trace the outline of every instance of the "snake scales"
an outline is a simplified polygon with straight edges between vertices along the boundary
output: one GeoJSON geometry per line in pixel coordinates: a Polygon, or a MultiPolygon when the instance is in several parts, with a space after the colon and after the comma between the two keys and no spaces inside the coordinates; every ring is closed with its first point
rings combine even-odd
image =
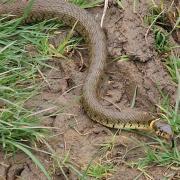
{"type": "MultiPolygon", "coordinates": [[[[75,30],[82,35],[89,44],[90,54],[90,65],[88,73],[83,88],[83,94],[82,103],[86,112],[91,119],[104,125],[108,127],[115,128],[121,128],[146,129],[152,127],[151,124],[155,119],[150,113],[141,111],[137,111],[133,109],[129,108],[122,110],[121,112],[108,109],[101,105],[98,99],[97,94],[97,90],[100,84],[103,77],[103,73],[106,65],[106,39],[104,33],[93,17],[84,10],[74,5],[61,0],[36,0],[32,6],[31,12],[28,15],[25,20],[26,23],[34,22],[46,19],[57,18],[55,19],[64,21],[67,25],[72,26],[76,23],[75,30]]],[[[0,9],[0,14],[4,14],[11,13],[17,17],[21,17],[24,13],[24,9],[27,7],[28,3],[21,0],[17,0],[11,3],[6,4],[1,4],[0,9]]],[[[153,129],[157,130],[157,127],[153,129]]]]}

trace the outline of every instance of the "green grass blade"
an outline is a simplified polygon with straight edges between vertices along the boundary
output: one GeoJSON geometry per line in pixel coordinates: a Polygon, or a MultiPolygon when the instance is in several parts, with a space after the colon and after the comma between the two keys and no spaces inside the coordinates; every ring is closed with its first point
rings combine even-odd
{"type": "Polygon", "coordinates": [[[16,143],[8,140],[6,141],[22,151],[29,156],[32,160],[39,168],[44,174],[47,178],[49,180],[51,180],[51,178],[49,174],[46,170],[44,166],[42,164],[31,152],[32,151],[30,151],[21,144],[20,143],[16,143]]]}

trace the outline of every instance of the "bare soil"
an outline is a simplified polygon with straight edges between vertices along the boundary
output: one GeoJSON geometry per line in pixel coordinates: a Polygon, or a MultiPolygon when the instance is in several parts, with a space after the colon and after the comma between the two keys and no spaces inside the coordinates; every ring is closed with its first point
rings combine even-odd
{"type": "MultiPolygon", "coordinates": [[[[83,66],[89,58],[83,49],[83,59],[81,59],[78,52],[73,52],[72,60],[65,60],[56,58],[48,62],[56,68],[50,70],[44,69],[43,72],[47,82],[43,82],[43,87],[41,93],[27,102],[26,106],[37,111],[49,109],[40,115],[43,125],[54,127],[59,129],[53,130],[53,136],[48,141],[58,156],[63,158],[69,151],[69,159],[76,168],[81,171],[86,168],[89,163],[93,158],[96,161],[112,161],[116,167],[117,170],[104,179],[119,179],[130,180],[140,175],[138,179],[146,179],[150,178],[138,170],[127,165],[127,163],[135,161],[144,156],[143,148],[134,148],[139,144],[134,139],[144,142],[150,142],[151,139],[134,132],[128,132],[124,131],[118,132],[115,139],[114,148],[104,154],[97,154],[100,150],[100,144],[107,143],[112,140],[113,135],[116,131],[112,130],[92,121],[86,114],[81,107],[80,100],[82,85],[88,69],[83,66]],[[129,150],[134,147],[130,152],[129,150]]],[[[141,0],[136,7],[136,12],[133,12],[133,1],[128,0],[124,2],[124,9],[120,9],[116,4],[111,3],[107,11],[104,23],[104,27],[107,37],[107,43],[109,56],[108,65],[106,72],[106,79],[103,85],[101,95],[103,104],[114,109],[114,104],[122,108],[130,106],[137,86],[137,93],[135,107],[156,113],[158,108],[155,105],[160,103],[161,97],[160,91],[170,96],[172,105],[175,101],[175,95],[176,87],[168,73],[163,62],[155,50],[153,36],[150,31],[147,37],[147,42],[145,36],[147,29],[144,24],[143,18],[148,12],[149,7],[148,0],[141,0]],[[113,61],[114,58],[127,54],[131,58],[127,61],[113,61]]],[[[0,155],[0,179],[14,180],[15,179],[28,179],[45,180],[45,177],[26,155],[19,153],[15,157],[4,159],[2,152],[0,155]]],[[[148,168],[147,172],[152,178],[157,180],[167,176],[170,179],[178,179],[178,171],[160,167],[152,163],[152,167],[148,168]]],[[[35,153],[37,156],[53,175],[54,179],[64,179],[59,167],[53,168],[52,163],[52,159],[42,153],[35,153]]],[[[103,10],[102,6],[89,10],[99,23],[103,10]]],[[[79,179],[71,169],[65,168],[64,170],[70,180],[79,179]]],[[[47,149],[47,147],[42,147],[42,149],[47,149]]]]}

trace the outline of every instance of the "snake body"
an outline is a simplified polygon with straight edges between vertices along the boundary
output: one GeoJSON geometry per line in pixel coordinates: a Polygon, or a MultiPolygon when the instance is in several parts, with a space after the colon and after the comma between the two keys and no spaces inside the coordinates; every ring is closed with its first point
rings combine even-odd
{"type": "MultiPolygon", "coordinates": [[[[90,64],[87,76],[83,87],[82,104],[89,117],[93,120],[105,126],[113,128],[129,128],[144,129],[149,127],[154,118],[151,114],[147,112],[139,111],[129,108],[125,109],[121,111],[117,111],[105,108],[99,101],[97,95],[97,90],[99,86],[102,81],[104,71],[106,64],[106,40],[105,35],[103,31],[99,25],[89,13],[82,9],[70,3],[60,0],[37,0],[33,3],[31,11],[25,19],[24,22],[29,23],[47,19],[56,18],[56,20],[62,21],[68,25],[72,27],[76,22],[75,30],[82,35],[89,44],[90,54],[90,64]]],[[[28,3],[21,0],[15,0],[17,1],[7,4],[0,4],[0,14],[12,14],[16,17],[21,17],[27,7],[28,3]]]]}

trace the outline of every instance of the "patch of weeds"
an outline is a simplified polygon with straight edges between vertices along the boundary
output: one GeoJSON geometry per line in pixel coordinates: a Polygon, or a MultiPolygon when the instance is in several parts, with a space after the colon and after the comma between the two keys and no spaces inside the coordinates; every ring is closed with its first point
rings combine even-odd
{"type": "Polygon", "coordinates": [[[61,53],[62,54],[68,54],[66,53],[73,51],[71,50],[75,50],[82,41],[84,39],[81,37],[70,37],[69,39],[65,39],[63,43],[61,43],[57,49],[57,51],[61,53]]]}
{"type": "Polygon", "coordinates": [[[178,84],[178,74],[180,74],[180,57],[174,56],[175,55],[171,55],[165,60],[166,62],[166,66],[171,76],[173,81],[178,84]]]}
{"type": "MultiPolygon", "coordinates": [[[[159,113],[162,119],[168,122],[172,127],[175,133],[178,134],[180,131],[180,116],[179,111],[180,101],[180,97],[177,97],[176,103],[175,107],[173,107],[170,105],[169,98],[168,96],[164,96],[161,105],[158,106],[161,112],[162,113],[159,113]]],[[[179,96],[178,93],[177,91],[177,96],[179,96]]]]}
{"type": "Polygon", "coordinates": [[[100,149],[100,152],[105,152],[110,151],[114,148],[115,140],[115,134],[109,142],[105,142],[101,144],[98,145],[101,147],[100,149]]]}
{"type": "MultiPolygon", "coordinates": [[[[174,32],[177,33],[179,28],[179,20],[180,22],[178,8],[175,2],[176,1],[172,1],[168,7],[164,1],[162,1],[158,4],[153,3],[153,6],[150,11],[150,15],[147,16],[145,20],[150,24],[150,26],[154,33],[156,48],[159,52],[164,53],[164,61],[167,68],[171,76],[173,81],[179,86],[178,84],[180,83],[179,79],[180,65],[180,60],[178,56],[174,51],[174,48],[178,48],[176,46],[176,44],[171,44],[179,40],[172,36],[174,32]],[[170,35],[172,40],[174,38],[173,42],[170,43],[170,35]]],[[[178,110],[179,108],[179,97],[178,93],[179,91],[179,87],[177,90],[177,98],[175,107],[172,107],[169,102],[167,97],[162,94],[163,100],[164,101],[159,107],[161,111],[160,115],[164,120],[169,122],[172,126],[175,132],[179,134],[180,128],[180,119],[178,110]]]]}
{"type": "Polygon", "coordinates": [[[68,1],[76,5],[81,7],[82,8],[92,8],[98,6],[99,6],[105,1],[103,0],[70,0],[68,1]]]}
{"type": "Polygon", "coordinates": [[[6,152],[14,152],[20,150],[27,154],[46,176],[49,180],[50,177],[47,171],[41,163],[33,154],[31,150],[33,145],[39,142],[45,142],[46,136],[48,132],[48,127],[44,127],[40,125],[40,119],[34,116],[37,112],[34,113],[32,109],[25,108],[26,102],[34,96],[38,94],[41,87],[40,81],[43,79],[39,71],[43,68],[53,68],[46,63],[52,56],[56,56],[57,52],[62,54],[75,48],[81,39],[69,36],[65,43],[56,49],[51,47],[48,40],[52,32],[56,31],[58,27],[62,27],[62,23],[57,23],[51,20],[41,22],[37,24],[33,24],[26,26],[20,24],[20,19],[7,20],[8,16],[3,16],[0,20],[0,128],[1,132],[0,134],[1,138],[0,143],[5,151],[6,152]]]}
{"type": "Polygon", "coordinates": [[[43,49],[45,49],[43,42],[49,37],[44,32],[55,28],[54,24],[44,22],[37,24],[29,26],[23,26],[17,25],[20,19],[15,19],[7,21],[5,16],[0,19],[0,136],[1,138],[0,143],[3,148],[5,152],[14,152],[14,153],[18,150],[20,150],[27,154],[32,160],[42,171],[48,179],[51,179],[44,167],[41,163],[33,154],[30,149],[32,145],[37,143],[45,141],[46,136],[48,127],[44,127],[40,125],[40,120],[33,115],[33,110],[27,109],[25,107],[26,102],[32,97],[37,94],[42,85],[39,83],[40,77],[38,71],[41,67],[48,67],[46,61],[50,58],[44,54],[43,49]],[[28,54],[27,46],[31,46],[37,51],[34,53],[38,54],[35,57],[28,54]]]}
{"type": "MultiPolygon", "coordinates": [[[[71,52],[79,49],[79,45],[81,42],[81,44],[83,43],[83,39],[79,34],[75,33],[74,28],[75,30],[77,21],[66,35],[59,40],[59,42],[55,39],[57,35],[62,33],[67,27],[63,22],[54,22],[53,19],[48,21],[51,26],[52,26],[53,24],[53,30],[52,27],[51,28],[52,34],[51,32],[49,33],[47,38],[41,41],[41,45],[40,50],[41,54],[43,51],[43,55],[54,57],[58,57],[63,58],[67,60],[70,59],[66,57],[71,53],[69,52],[71,52]],[[48,40],[51,36],[52,38],[52,42],[48,40]],[[52,36],[56,35],[55,36],[55,37],[52,36]],[[58,30],[60,29],[61,31],[58,30]]],[[[45,31],[49,32],[49,28],[45,31]]],[[[45,20],[44,22],[46,22],[45,20]]]]}
{"type": "Polygon", "coordinates": [[[79,49],[79,44],[82,43],[83,39],[82,37],[78,36],[73,36],[73,34],[70,36],[66,36],[66,38],[62,40],[63,41],[58,43],[60,44],[56,47],[55,48],[54,44],[49,44],[49,41],[47,40],[46,39],[43,43],[45,48],[42,50],[46,53],[44,54],[50,56],[54,57],[61,58],[68,60],[70,59],[70,58],[66,56],[70,56],[68,55],[75,50],[79,49]]]}
{"type": "Polygon", "coordinates": [[[120,56],[119,56],[113,59],[111,62],[122,61],[128,61],[129,60],[129,56],[127,55],[122,55],[120,56]]]}
{"type": "Polygon", "coordinates": [[[89,178],[87,177],[91,177],[95,179],[107,179],[110,175],[111,177],[112,173],[116,171],[115,166],[112,160],[111,159],[107,159],[107,154],[113,150],[115,145],[115,141],[116,135],[118,132],[118,130],[112,137],[112,138],[103,143],[99,144],[95,144],[99,147],[99,149],[92,157],[86,168],[85,168],[83,172],[83,177],[82,175],[81,180],[85,180],[89,178]],[[98,157],[98,160],[94,160],[97,159],[98,157]]]}
{"type": "MultiPolygon", "coordinates": [[[[177,33],[179,26],[180,19],[179,18],[179,14],[175,3],[171,4],[171,6],[170,7],[166,7],[163,0],[162,2],[158,5],[154,3],[150,10],[150,14],[149,15],[145,17],[145,22],[148,24],[150,24],[150,27],[154,34],[155,41],[155,45],[156,49],[160,52],[170,52],[173,46],[170,42],[169,39],[169,37],[177,33]]],[[[177,41],[179,40],[177,39],[176,39],[177,41]]]]}
{"type": "Polygon", "coordinates": [[[106,178],[111,175],[111,173],[115,171],[114,166],[113,164],[103,163],[99,162],[101,163],[96,162],[91,164],[90,165],[87,171],[87,175],[96,179],[99,179],[106,178]]]}
{"type": "Polygon", "coordinates": [[[54,174],[58,171],[61,171],[57,174],[61,173],[63,177],[67,180],[69,179],[67,173],[68,175],[70,170],[71,171],[75,172],[78,176],[79,178],[83,176],[79,170],[77,169],[77,165],[76,165],[72,163],[71,163],[70,159],[69,154],[70,151],[65,152],[64,157],[61,155],[61,156],[57,154],[51,146],[46,142],[45,141],[46,146],[49,151],[48,153],[51,155],[52,161],[53,162],[50,170],[50,174],[54,174]]]}
{"type": "Polygon", "coordinates": [[[116,0],[116,1],[118,5],[121,9],[124,9],[123,2],[123,0],[116,0]]]}
{"type": "MultiPolygon", "coordinates": [[[[157,137],[154,138],[150,137],[153,139],[153,143],[148,143],[144,144],[140,142],[138,143],[142,145],[142,146],[145,153],[145,157],[140,159],[136,162],[131,164],[136,166],[137,168],[143,172],[150,166],[155,165],[167,167],[175,167],[175,168],[180,166],[180,151],[179,146],[177,146],[175,142],[175,148],[171,148],[171,144],[169,144],[170,142],[166,143],[168,142],[163,141],[157,137]]],[[[162,119],[168,122],[172,127],[176,137],[177,134],[177,138],[179,138],[178,133],[179,135],[180,129],[180,116],[179,112],[180,98],[178,100],[178,97],[176,103],[175,107],[170,106],[169,99],[169,97],[162,94],[163,98],[163,101],[162,101],[160,106],[158,106],[161,112],[162,113],[159,113],[162,119]]],[[[175,140],[176,142],[176,138],[175,136],[175,140]]]]}
{"type": "Polygon", "coordinates": [[[111,139],[101,144],[98,144],[99,147],[100,145],[100,153],[103,153],[108,151],[112,151],[114,149],[116,138],[116,136],[119,131],[118,129],[114,135],[113,135],[111,139]]]}
{"type": "Polygon", "coordinates": [[[162,30],[163,29],[157,26],[154,26],[154,30],[153,28],[154,33],[155,43],[156,49],[160,52],[167,52],[171,50],[172,45],[170,43],[168,34],[164,31],[162,30]]]}
{"type": "MultiPolygon", "coordinates": [[[[135,167],[143,173],[146,177],[147,174],[145,169],[153,165],[155,165],[162,166],[175,169],[180,166],[180,151],[179,146],[176,145],[176,140],[180,139],[179,138],[180,126],[180,115],[179,111],[180,103],[180,85],[179,64],[177,69],[177,61],[173,59],[170,60],[172,60],[172,64],[168,64],[169,72],[170,70],[173,78],[177,83],[177,87],[176,101],[175,105],[170,105],[170,103],[169,96],[165,95],[160,89],[160,91],[162,98],[162,100],[161,105],[158,105],[159,111],[159,115],[162,119],[170,124],[174,132],[175,140],[175,144],[174,148],[171,148],[171,142],[165,142],[164,140],[160,139],[157,137],[149,137],[153,139],[153,143],[143,143],[139,142],[139,143],[143,148],[145,154],[144,158],[139,159],[138,161],[131,164],[131,165],[135,165],[135,167]]],[[[171,58],[175,58],[173,55],[171,58]]]]}
{"type": "Polygon", "coordinates": [[[166,144],[162,143],[162,141],[158,139],[157,138],[157,142],[159,142],[161,146],[159,147],[153,147],[149,145],[143,145],[146,156],[146,157],[139,159],[139,161],[133,164],[139,169],[144,169],[148,167],[148,166],[152,166],[152,164],[160,166],[172,166],[179,167],[180,165],[180,152],[178,148],[176,147],[172,149],[169,149],[166,144]]]}
{"type": "Polygon", "coordinates": [[[79,44],[82,40],[83,38],[79,36],[73,37],[74,31],[76,24],[76,22],[70,31],[67,35],[65,39],[60,43],[57,49],[57,51],[61,54],[65,54],[63,53],[68,52],[75,49],[79,44]]]}
{"type": "Polygon", "coordinates": [[[163,12],[161,12],[158,14],[156,15],[153,14],[149,16],[145,17],[145,22],[146,22],[151,25],[151,28],[153,32],[155,41],[155,47],[158,52],[167,52],[171,50],[171,46],[170,44],[169,37],[168,33],[164,30],[163,31],[162,27],[157,25],[156,21],[161,17],[162,17],[162,14],[160,14],[161,13],[163,12]]]}

